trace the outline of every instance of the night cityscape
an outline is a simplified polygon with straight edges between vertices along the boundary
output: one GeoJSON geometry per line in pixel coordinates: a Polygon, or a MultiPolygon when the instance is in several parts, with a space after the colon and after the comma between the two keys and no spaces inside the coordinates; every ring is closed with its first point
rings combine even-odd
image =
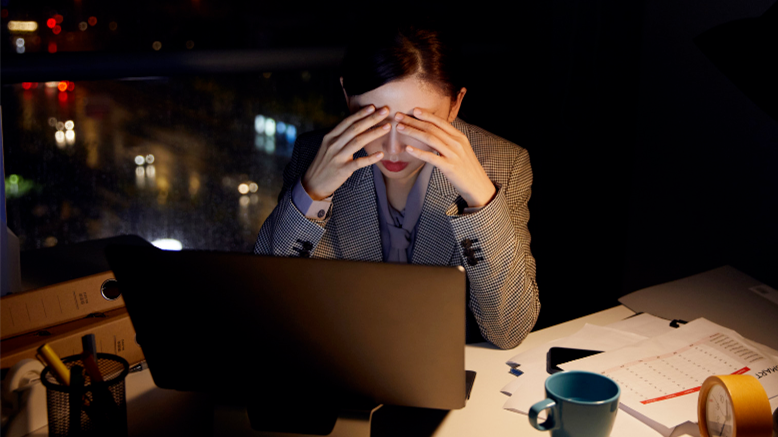
{"type": "MultiPolygon", "coordinates": [[[[336,68],[245,73],[115,78],[109,80],[73,81],[64,77],[54,81],[2,84],[2,102],[8,225],[20,239],[21,251],[125,234],[136,234],[150,241],[171,240],[163,244],[190,248],[250,252],[260,226],[277,202],[283,168],[288,161],[296,134],[335,124],[346,114],[336,68]]],[[[260,40],[246,43],[239,33],[231,32],[233,44],[219,38],[219,26],[229,26],[218,18],[231,11],[220,6],[218,15],[199,1],[141,8],[113,11],[105,4],[86,5],[82,2],[63,2],[57,7],[3,1],[2,18],[3,52],[10,57],[41,56],[63,52],[150,52],[164,50],[198,50],[205,46],[224,48],[261,48],[262,32],[252,34],[260,40]],[[140,16],[154,17],[149,24],[137,25],[140,16]],[[163,22],[175,18],[175,25],[166,27],[163,22]]]]}

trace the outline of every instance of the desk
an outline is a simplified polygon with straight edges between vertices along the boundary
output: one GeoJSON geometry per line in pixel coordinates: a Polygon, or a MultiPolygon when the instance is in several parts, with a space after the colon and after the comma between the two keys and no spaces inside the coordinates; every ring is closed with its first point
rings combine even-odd
{"type": "Polygon", "coordinates": [[[504,363],[518,353],[536,347],[552,340],[573,334],[587,323],[605,325],[621,320],[635,313],[622,305],[613,308],[530,333],[517,349],[501,350],[487,343],[466,346],[466,368],[477,372],[475,383],[466,407],[460,410],[452,410],[446,417],[434,436],[527,436],[546,437],[550,434],[538,431],[531,427],[526,416],[505,410],[501,407],[509,397],[500,392],[501,388],[516,377],[508,373],[509,367],[504,363]]]}
{"type": "MultiPolygon", "coordinates": [[[[531,427],[526,416],[504,410],[502,406],[508,398],[499,390],[515,377],[509,374],[505,362],[514,355],[552,340],[573,334],[587,323],[605,325],[621,320],[635,313],[622,305],[531,333],[520,346],[511,350],[501,350],[487,343],[466,346],[465,360],[467,369],[476,371],[477,375],[471,396],[465,408],[449,412],[432,435],[438,437],[471,436],[534,436],[538,437],[547,436],[531,427]]],[[[126,382],[129,430],[129,436],[168,436],[173,435],[210,436],[212,428],[212,411],[206,395],[159,389],[153,383],[150,373],[146,370],[128,375],[126,382]]],[[[47,428],[43,428],[31,436],[47,436],[47,428]]],[[[677,431],[674,436],[688,435],[677,431]]]]}

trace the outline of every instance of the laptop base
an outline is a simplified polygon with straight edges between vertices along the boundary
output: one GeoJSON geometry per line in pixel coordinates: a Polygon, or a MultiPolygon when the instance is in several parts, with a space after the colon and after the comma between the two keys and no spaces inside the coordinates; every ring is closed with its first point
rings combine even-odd
{"type": "MultiPolygon", "coordinates": [[[[362,409],[345,409],[338,413],[333,425],[326,419],[317,423],[303,423],[299,420],[289,425],[303,432],[293,432],[276,430],[272,431],[264,431],[255,429],[252,425],[263,427],[258,423],[252,423],[252,412],[246,406],[234,405],[214,404],[214,437],[226,436],[237,437],[310,437],[317,436],[340,437],[371,437],[371,422],[373,414],[382,407],[382,403],[362,409]]],[[[314,405],[301,405],[298,412],[299,419],[303,420],[310,413],[306,410],[318,407],[314,405]]],[[[274,422],[270,428],[277,428],[279,422],[274,422]]]]}

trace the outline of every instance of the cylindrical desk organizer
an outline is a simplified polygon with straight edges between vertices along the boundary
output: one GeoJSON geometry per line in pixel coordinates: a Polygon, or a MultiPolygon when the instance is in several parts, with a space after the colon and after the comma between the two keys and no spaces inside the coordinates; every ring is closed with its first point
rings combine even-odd
{"type": "MultiPolygon", "coordinates": [[[[83,385],[79,387],[62,385],[53,375],[50,367],[46,367],[41,374],[41,380],[47,391],[47,401],[49,436],[54,437],[120,436],[127,437],[127,422],[125,388],[125,378],[129,372],[128,361],[113,354],[97,353],[97,364],[104,381],[92,381],[87,372],[84,372],[83,385]]],[[[84,367],[81,354],[63,358],[63,362],[70,370],[74,366],[84,367]]]]}

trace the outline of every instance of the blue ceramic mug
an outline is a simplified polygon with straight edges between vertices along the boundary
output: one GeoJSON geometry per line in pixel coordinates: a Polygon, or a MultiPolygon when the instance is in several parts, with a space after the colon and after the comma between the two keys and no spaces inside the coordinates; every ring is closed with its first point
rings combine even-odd
{"type": "Polygon", "coordinates": [[[606,437],[610,435],[618,409],[620,388],[612,379],[600,374],[583,371],[566,371],[553,374],[545,380],[546,399],[535,404],[529,409],[529,421],[532,426],[541,431],[551,431],[551,437],[606,437]],[[548,408],[547,419],[543,424],[538,424],[538,413],[548,408]]]}

